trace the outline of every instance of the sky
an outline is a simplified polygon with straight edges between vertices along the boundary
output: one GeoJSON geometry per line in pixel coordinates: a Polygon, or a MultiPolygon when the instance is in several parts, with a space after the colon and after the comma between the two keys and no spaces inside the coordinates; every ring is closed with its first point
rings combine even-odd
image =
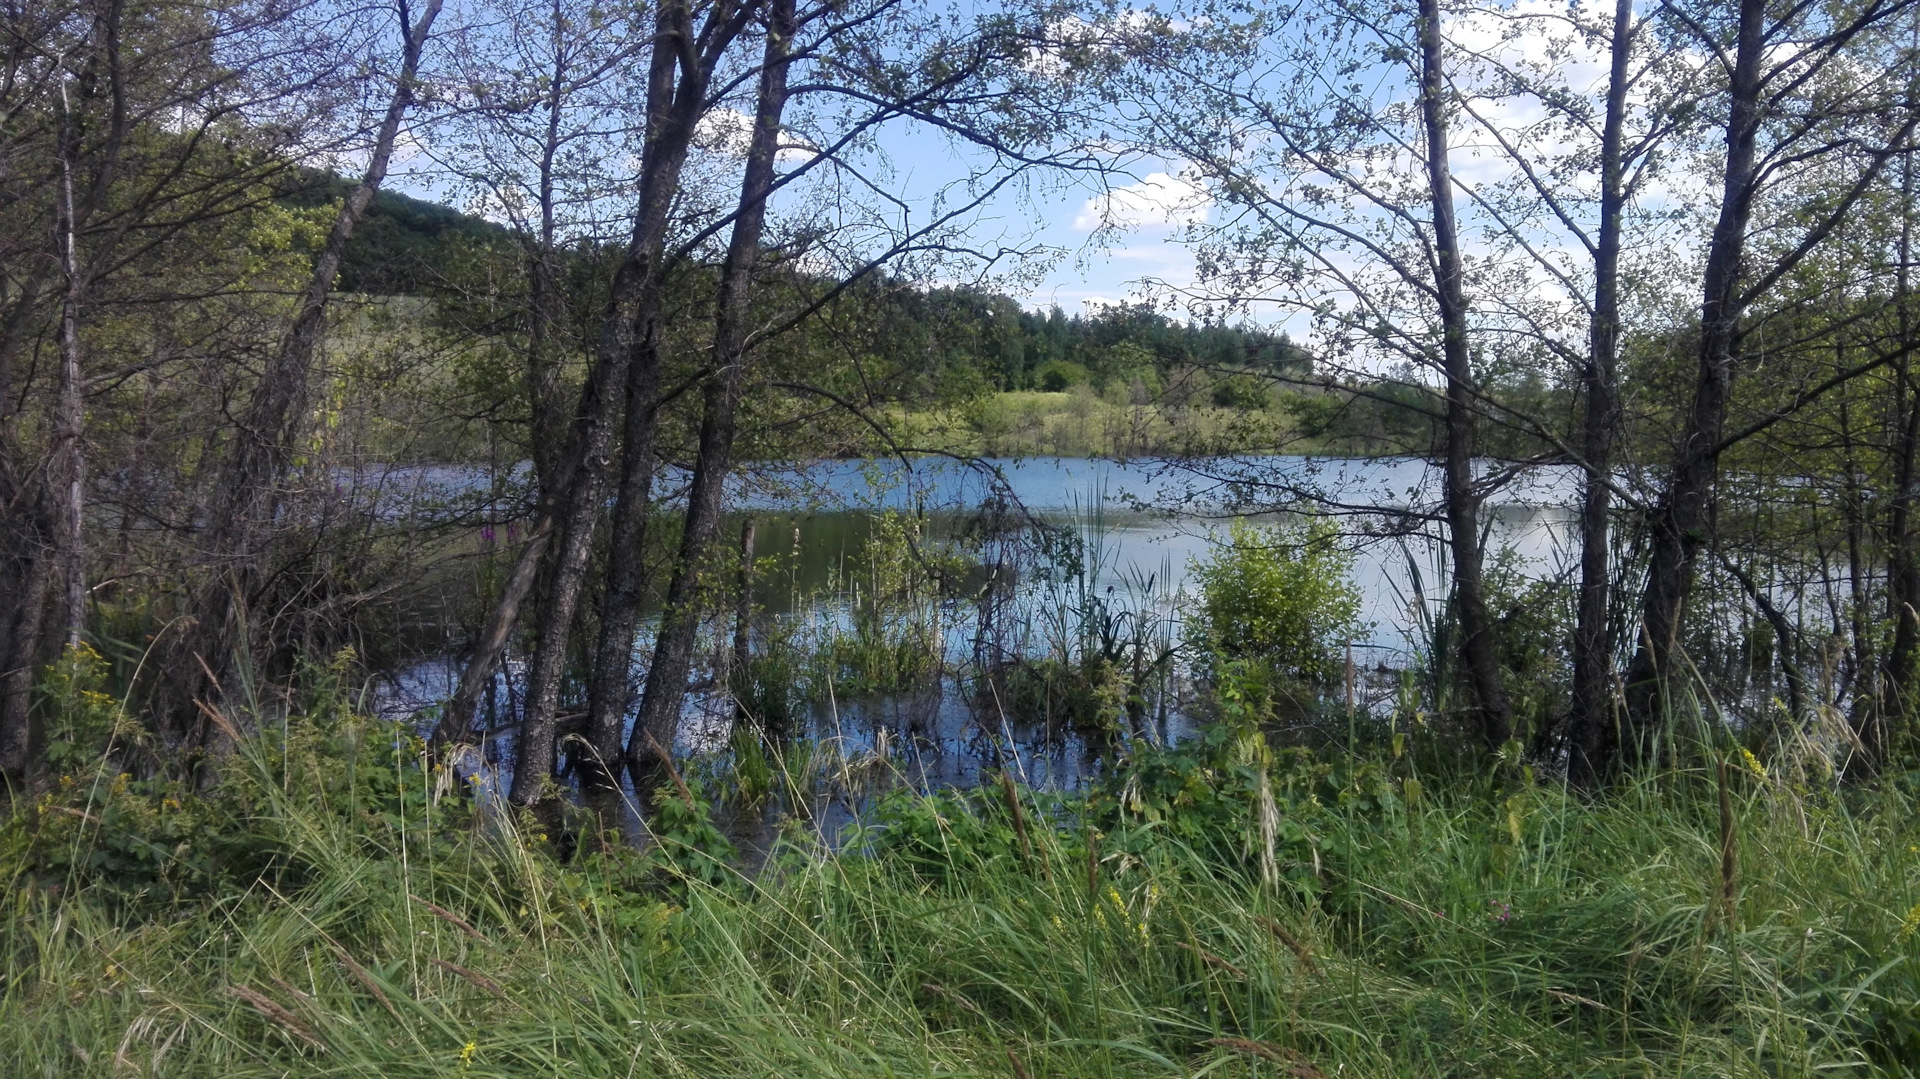
{"type": "MultiPolygon", "coordinates": [[[[1180,227],[1205,218],[1209,210],[1202,190],[1177,178],[1179,163],[1148,159],[1134,162],[1110,179],[1107,191],[1044,174],[1000,195],[973,214],[964,236],[974,246],[1038,251],[1034,257],[997,263],[985,284],[1039,311],[1056,305],[1073,315],[1107,304],[1141,298],[1155,281],[1180,286],[1193,283],[1196,268],[1190,251],[1175,240],[1180,227]]],[[[922,220],[939,204],[952,205],[956,180],[979,168],[983,153],[924,127],[893,120],[854,164],[922,220]]],[[[461,139],[427,115],[405,131],[388,182],[390,189],[503,221],[501,208],[450,178],[447,168],[461,139]]],[[[513,42],[499,31],[517,12],[479,0],[461,13],[470,19],[493,20],[489,30],[446,53],[448,85],[455,88],[476,69],[454,58],[476,42],[502,64],[524,63],[531,55],[523,42],[513,42]]],[[[775,218],[814,215],[842,189],[861,196],[858,183],[841,186],[823,176],[774,202],[775,218]]],[[[743,151],[749,121],[742,112],[725,110],[705,123],[707,140],[736,157],[743,151]]],[[[930,284],[963,281],[973,276],[965,267],[930,269],[930,284]]],[[[628,211],[621,193],[608,200],[606,218],[628,211]]],[[[781,163],[789,168],[807,159],[803,148],[782,154],[781,163]]],[[[709,173],[724,182],[736,166],[722,161],[709,173]]],[[[478,78],[494,78],[482,61],[478,78]]],[[[804,135],[794,135],[797,148],[807,145],[804,135]]],[[[343,160],[342,172],[358,171],[343,160]]]]}
{"type": "MultiPolygon", "coordinates": [[[[1027,193],[985,207],[973,232],[1016,246],[1044,249],[1022,264],[1037,280],[1012,272],[994,278],[993,285],[1038,312],[1057,306],[1070,315],[1088,313],[1106,304],[1142,299],[1162,283],[1178,287],[1193,284],[1197,272],[1191,251],[1176,239],[1181,227],[1211,211],[1195,204],[1199,191],[1166,172],[1164,163],[1151,163],[1116,179],[1113,191],[1098,191],[1084,184],[1027,193]]],[[[437,201],[471,212],[479,208],[451,194],[439,172],[416,156],[394,171],[391,187],[410,196],[437,201]]],[[[903,189],[926,195],[952,174],[943,147],[899,148],[920,160],[918,167],[905,170],[903,189]]]]}
{"type": "MultiPolygon", "coordinates": [[[[1138,156],[1115,160],[1120,174],[1108,176],[1106,189],[1056,176],[1041,176],[988,202],[971,216],[961,236],[972,247],[1038,250],[1036,257],[999,263],[985,284],[1039,311],[1056,305],[1071,314],[1086,313],[1106,304],[1174,294],[1198,282],[1194,251],[1180,240],[1187,226],[1210,224],[1219,211],[1203,186],[1188,180],[1181,161],[1138,156]]],[[[979,168],[983,152],[906,121],[893,121],[854,164],[896,203],[893,211],[923,220],[939,205],[951,205],[958,179],[979,168]]],[[[447,158],[432,143],[441,137],[427,125],[411,133],[390,182],[401,191],[492,216],[485,207],[451,189],[438,170],[447,158]]],[[[844,191],[863,199],[874,221],[885,221],[886,203],[863,193],[859,184],[827,177],[822,170],[775,201],[775,217],[793,220],[831,212],[844,191]]],[[[1467,17],[1453,22],[1450,34],[1478,55],[1510,54],[1510,63],[1534,62],[1554,52],[1532,33],[1510,34],[1511,23],[1486,23],[1467,17]]],[[[1507,169],[1501,154],[1472,145],[1473,132],[1462,130],[1454,155],[1456,177],[1468,185],[1493,185],[1507,169]]],[[[738,166],[723,159],[744,145],[745,115],[725,112],[709,124],[716,155],[707,173],[723,186],[738,166]]],[[[1576,92],[1588,92],[1604,74],[1603,57],[1583,42],[1560,54],[1567,63],[1563,73],[1576,92]]],[[[1538,105],[1509,99],[1486,104],[1502,127],[1522,127],[1538,121],[1538,105]]],[[[925,268],[928,283],[953,283],[973,276],[964,265],[925,268]]],[[[1250,311],[1250,318],[1303,336],[1306,328],[1270,309],[1250,311]]],[[[790,168],[808,158],[806,137],[799,133],[781,162],[790,168]]],[[[1514,10],[1558,8],[1565,0],[1517,0],[1514,10]]],[[[1565,246],[1565,238],[1543,235],[1534,241],[1549,253],[1565,246]]],[[[618,194],[608,200],[609,220],[624,209],[618,194]]],[[[885,227],[868,222],[869,243],[885,236],[885,227]]],[[[1463,209],[1463,225],[1472,230],[1471,204],[1463,209]]],[[[1066,143],[1080,133],[1062,132],[1066,143]]]]}

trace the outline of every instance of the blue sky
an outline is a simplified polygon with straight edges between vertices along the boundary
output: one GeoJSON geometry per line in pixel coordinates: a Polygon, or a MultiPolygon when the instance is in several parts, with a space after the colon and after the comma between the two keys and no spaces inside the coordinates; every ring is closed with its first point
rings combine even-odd
{"type": "MultiPolygon", "coordinates": [[[[1200,189],[1178,179],[1174,166],[1160,160],[1126,162],[1119,173],[1107,177],[1108,189],[1058,173],[1036,172],[974,213],[964,234],[971,244],[1042,251],[1033,259],[997,266],[990,284],[1037,310],[1057,305],[1072,315],[1109,303],[1140,298],[1157,281],[1183,286],[1194,279],[1193,258],[1176,237],[1185,223],[1203,219],[1210,210],[1200,189]]],[[[985,159],[982,152],[930,131],[895,120],[871,149],[851,162],[923,218],[949,186],[961,181],[985,159]]],[[[389,188],[500,219],[450,181],[431,150],[448,150],[451,138],[425,124],[409,132],[397,154],[389,188]]],[[[797,186],[775,204],[776,215],[816,213],[835,186],[823,176],[811,184],[797,186]]],[[[747,123],[743,115],[718,116],[722,128],[747,123]]],[[[716,158],[712,175],[725,178],[731,166],[716,158]]],[[[609,205],[602,212],[625,214],[632,207],[609,205]]],[[[805,158],[797,153],[782,156],[790,166],[805,158]]],[[[966,276],[965,267],[954,267],[951,278],[966,276]]]]}

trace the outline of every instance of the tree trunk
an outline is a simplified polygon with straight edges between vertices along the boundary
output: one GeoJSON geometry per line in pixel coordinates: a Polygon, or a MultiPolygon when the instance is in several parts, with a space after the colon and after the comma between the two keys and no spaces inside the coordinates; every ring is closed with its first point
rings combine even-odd
{"type": "MultiPolygon", "coordinates": [[[[1877,712],[1880,700],[1870,575],[1867,498],[1863,486],[1863,469],[1856,452],[1859,444],[1853,427],[1848,388],[1843,386],[1838,404],[1839,431],[1843,447],[1842,462],[1845,472],[1840,509],[1842,514],[1848,558],[1850,665],[1846,694],[1851,698],[1850,723],[1861,740],[1862,752],[1856,766],[1870,772],[1874,766],[1871,754],[1881,724],[1877,712]]],[[[1845,368],[1844,348],[1836,347],[1836,368],[1845,368]]]]}
{"type": "Polygon", "coordinates": [[[559,396],[561,365],[554,343],[564,316],[556,255],[555,160],[560,140],[559,131],[565,104],[566,58],[556,11],[553,63],[546,102],[546,135],[542,145],[537,196],[540,216],[539,233],[529,254],[529,330],[525,373],[532,437],[531,455],[537,486],[543,496],[562,484],[564,442],[545,435],[564,429],[565,419],[559,396]]]}
{"type": "Polygon", "coordinates": [[[531,589],[550,542],[552,519],[542,518],[528,539],[490,618],[488,627],[463,671],[459,686],[443,712],[433,734],[433,744],[440,746],[462,743],[470,735],[472,719],[482,694],[491,685],[495,670],[504,651],[520,609],[531,589]]]}
{"type": "Polygon", "coordinates": [[[658,749],[670,754],[677,729],[698,625],[697,588],[699,571],[718,526],[736,426],[736,411],[744,379],[749,299],[765,221],[765,203],[773,183],[781,120],[787,98],[788,52],[794,30],[795,0],[771,0],[764,60],[757,92],[757,109],[743,177],[740,202],[721,275],[713,348],[713,373],[705,386],[703,419],[683,535],[629,751],[638,760],[658,749]]]}
{"type": "MultiPolygon", "coordinates": [[[[199,602],[199,635],[195,650],[214,670],[233,670],[237,652],[249,648],[241,628],[255,626],[250,607],[288,471],[306,414],[311,369],[325,334],[327,305],[347,246],[384,181],[403,118],[413,102],[420,58],[443,0],[429,0],[417,21],[408,26],[406,4],[401,3],[402,65],[361,181],[345,198],[328,237],[317,256],[295,320],[256,385],[217,487],[218,511],[213,538],[215,579],[208,583],[199,602]]],[[[200,664],[184,658],[180,669],[191,672],[200,664]]],[[[191,712],[192,705],[184,701],[177,704],[191,712]]]]}
{"type": "Polygon", "coordinates": [[[1473,477],[1476,420],[1475,385],[1468,340],[1467,307],[1449,161],[1439,0],[1421,0],[1419,9],[1421,53],[1421,104],[1426,140],[1426,164],[1431,195],[1437,276],[1435,283],[1443,335],[1443,361],[1446,384],[1444,476],[1455,606],[1462,635],[1462,656],[1475,699],[1482,741],[1490,749],[1498,748],[1512,736],[1495,636],[1485,603],[1479,516],[1480,499],[1473,477]]]}
{"type": "Polygon", "coordinates": [[[15,792],[22,788],[32,772],[38,740],[30,707],[36,669],[46,660],[43,630],[53,575],[39,565],[51,550],[43,536],[24,535],[18,526],[6,538],[19,545],[10,555],[0,585],[5,585],[10,592],[9,616],[0,629],[4,636],[6,667],[0,671],[0,774],[15,792]]]}
{"type": "Polygon", "coordinates": [[[657,414],[659,352],[658,327],[650,317],[639,359],[630,378],[623,443],[621,475],[616,499],[599,634],[589,685],[588,740],[595,758],[586,773],[592,782],[604,786],[615,783],[622,757],[625,718],[633,697],[633,657],[638,628],[638,612],[645,588],[645,534],[651,499],[657,414]]]}
{"type": "Polygon", "coordinates": [[[29,778],[37,748],[30,700],[36,673],[56,654],[56,640],[70,647],[80,642],[85,616],[85,387],[81,369],[80,310],[86,298],[88,272],[82,262],[78,238],[118,177],[129,126],[121,36],[123,4],[112,0],[92,10],[90,76],[80,81],[82,100],[94,98],[104,82],[109,110],[106,131],[90,161],[94,172],[83,196],[77,192],[75,175],[81,146],[81,127],[69,96],[66,57],[57,63],[58,120],[55,152],[61,173],[54,203],[54,256],[48,263],[63,283],[57,333],[59,375],[46,468],[37,475],[20,460],[14,386],[16,360],[26,344],[44,284],[39,272],[27,274],[14,296],[0,339],[0,529],[0,542],[8,546],[0,576],[0,746],[0,772],[17,785],[29,778]]]}
{"type": "Polygon", "coordinates": [[[1650,760],[1670,699],[1687,604],[1697,573],[1697,559],[1711,529],[1721,441],[1730,398],[1740,317],[1741,266],[1755,186],[1766,3],[1762,0],[1740,0],[1737,48],[1731,85],[1721,203],[1703,275],[1702,321],[1695,389],[1666,489],[1650,518],[1651,545],[1639,643],[1626,676],[1627,716],[1618,761],[1629,766],[1650,760]]]}
{"type": "MultiPolygon", "coordinates": [[[[631,610],[622,615],[621,604],[638,602],[637,542],[650,492],[654,398],[658,381],[657,315],[660,266],[673,201],[696,125],[704,110],[711,71],[741,25],[728,6],[716,9],[709,19],[720,32],[695,39],[684,2],[660,7],[648,86],[648,128],[641,166],[640,199],[627,254],[615,278],[612,299],[576,423],[574,466],[561,501],[558,549],[549,601],[541,614],[538,643],[528,681],[511,798],[522,806],[537,801],[555,763],[554,724],[572,625],[584,583],[588,557],[605,496],[616,421],[624,402],[627,419],[610,567],[635,574],[624,599],[615,581],[603,610],[601,647],[596,650],[596,686],[605,678],[608,621],[628,620],[626,653],[613,665],[624,688],[631,650],[631,610]],[[626,467],[642,459],[645,467],[626,467]]],[[[602,684],[594,709],[612,710],[616,696],[602,684]]],[[[603,738],[590,718],[589,743],[599,746],[603,738]]],[[[625,690],[617,694],[619,712],[624,715],[625,690]]]]}
{"type": "Polygon", "coordinates": [[[1633,0],[1616,0],[1611,46],[1611,66],[1601,147],[1600,219],[1594,254],[1595,288],[1588,363],[1581,377],[1586,403],[1583,451],[1586,469],[1580,506],[1581,576],[1577,608],[1569,734],[1569,774],[1577,785],[1591,785],[1607,767],[1617,741],[1617,719],[1614,706],[1614,642],[1609,626],[1611,575],[1610,496],[1613,450],[1620,418],[1616,378],[1619,336],[1618,274],[1624,209],[1623,140],[1633,32],[1633,0]]]}
{"type": "MultiPolygon", "coordinates": [[[[1903,356],[1897,363],[1895,387],[1897,435],[1893,446],[1895,479],[1888,519],[1888,613],[1894,632],[1884,663],[1877,722],[1860,732],[1868,762],[1877,762],[1889,747],[1892,724],[1898,722],[1898,735],[1910,734],[1916,709],[1915,681],[1920,660],[1920,538],[1914,530],[1914,508],[1920,496],[1920,387],[1916,386],[1910,359],[1903,356]]],[[[1900,224],[1894,303],[1900,341],[1911,341],[1910,276],[1914,182],[1913,162],[1910,155],[1902,161],[1900,224]]]]}
{"type": "Polygon", "coordinates": [[[85,473],[84,418],[85,406],[79,321],[86,285],[78,247],[78,211],[74,193],[73,160],[77,139],[63,77],[60,86],[62,113],[60,141],[61,190],[57,200],[56,225],[64,285],[58,334],[60,368],[49,476],[54,501],[53,522],[54,559],[61,583],[62,628],[67,648],[79,645],[85,621],[85,566],[84,495],[85,473]]]}
{"type": "MultiPolygon", "coordinates": [[[[747,679],[751,645],[750,638],[752,610],[756,529],[754,518],[748,517],[741,524],[739,579],[736,605],[732,663],[737,678],[747,679]]],[[[736,687],[749,683],[737,682],[736,687]]],[[[736,688],[736,697],[741,690],[736,688]]]]}

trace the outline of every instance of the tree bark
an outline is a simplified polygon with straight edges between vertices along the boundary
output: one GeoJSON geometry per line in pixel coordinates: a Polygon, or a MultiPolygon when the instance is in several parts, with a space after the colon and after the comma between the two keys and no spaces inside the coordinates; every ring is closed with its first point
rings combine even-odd
{"type": "Polygon", "coordinates": [[[1619,263],[1625,205],[1623,143],[1633,30],[1633,0],[1617,0],[1610,46],[1611,62],[1601,146],[1600,217],[1594,252],[1595,287],[1588,362],[1581,378],[1586,402],[1583,450],[1586,469],[1581,500],[1581,576],[1577,607],[1569,733],[1569,774],[1577,785],[1591,785],[1606,768],[1617,742],[1612,635],[1609,616],[1611,581],[1611,488],[1614,445],[1620,420],[1616,375],[1619,343],[1619,263]]]}
{"type": "Polygon", "coordinates": [[[703,418],[684,530],[629,751],[636,760],[658,752],[672,753],[699,621],[697,586],[700,567],[717,529],[736,428],[736,411],[744,379],[752,280],[759,259],[766,200],[774,181],[781,120],[787,97],[788,55],[795,26],[795,0],[770,0],[765,54],[757,92],[757,109],[743,176],[740,201],[721,275],[713,347],[713,372],[705,385],[703,418]]]}
{"type": "MultiPolygon", "coordinates": [[[[709,15],[708,31],[696,40],[684,2],[663,4],[657,16],[658,36],[649,71],[648,128],[642,160],[640,201],[628,250],[614,282],[612,299],[577,419],[573,470],[560,501],[557,551],[551,593],[541,616],[537,647],[529,676],[511,798],[522,806],[538,801],[555,764],[554,727],[571,630],[583,587],[592,540],[605,496],[616,422],[624,403],[627,417],[622,464],[643,456],[645,469],[622,468],[621,493],[625,500],[616,518],[610,565],[618,567],[637,557],[637,528],[643,526],[652,457],[651,430],[658,362],[656,318],[661,261],[672,204],[696,125],[704,111],[712,69],[743,25],[735,8],[724,4],[709,15]]],[[[620,617],[617,597],[610,595],[601,622],[620,617]]],[[[624,655],[615,665],[623,683],[630,665],[624,655]]],[[[596,668],[604,668],[604,631],[596,668]]],[[[610,709],[611,694],[602,693],[601,706],[610,709]]],[[[602,741],[590,724],[590,744],[602,741]]]]}
{"type": "Polygon", "coordinates": [[[1648,577],[1643,597],[1640,639],[1626,677],[1626,714],[1617,761],[1629,767],[1650,760],[1670,696],[1687,604],[1697,573],[1698,556],[1712,528],[1713,503],[1723,431],[1730,399],[1741,310],[1740,291],[1743,258],[1756,181],[1757,146],[1760,124],[1766,0],[1740,0],[1735,61],[1731,80],[1721,201],[1703,275],[1702,319],[1695,389],[1666,488],[1649,521],[1651,537],[1648,577]]]}
{"type": "Polygon", "coordinates": [[[1468,313],[1449,159],[1439,0],[1420,0],[1419,12],[1421,107],[1426,139],[1426,163],[1432,204],[1436,271],[1435,291],[1442,325],[1442,355],[1446,384],[1444,481],[1455,607],[1462,636],[1462,657],[1478,710],[1481,739],[1488,749],[1496,749],[1511,738],[1512,732],[1494,632],[1485,602],[1479,512],[1481,497],[1473,476],[1477,411],[1474,376],[1468,338],[1468,313]]]}

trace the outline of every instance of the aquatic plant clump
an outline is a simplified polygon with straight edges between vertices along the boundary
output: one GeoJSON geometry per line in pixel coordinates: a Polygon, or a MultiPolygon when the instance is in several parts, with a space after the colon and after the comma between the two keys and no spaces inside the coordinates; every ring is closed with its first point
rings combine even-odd
{"type": "Polygon", "coordinates": [[[1360,597],[1352,579],[1353,555],[1342,547],[1332,525],[1261,525],[1238,519],[1231,526],[1229,543],[1190,567],[1200,602],[1186,625],[1188,643],[1203,667],[1234,661],[1252,662],[1277,682],[1321,687],[1335,680],[1343,665],[1342,649],[1359,631],[1360,597]]]}

